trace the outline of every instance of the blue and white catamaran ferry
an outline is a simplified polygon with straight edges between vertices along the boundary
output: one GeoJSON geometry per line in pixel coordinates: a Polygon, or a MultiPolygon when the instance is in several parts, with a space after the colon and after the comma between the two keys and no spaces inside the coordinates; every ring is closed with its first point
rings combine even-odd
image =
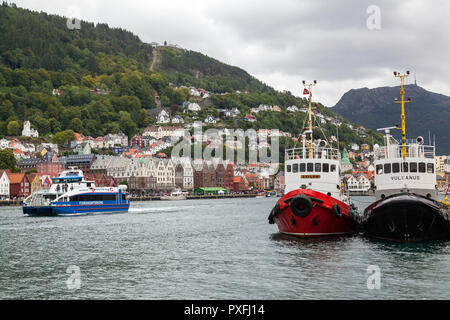
{"type": "Polygon", "coordinates": [[[58,178],[53,178],[50,190],[40,190],[35,192],[24,200],[23,205],[23,213],[30,215],[53,215],[76,214],[99,213],[124,212],[128,212],[130,203],[127,198],[126,185],[120,185],[117,187],[96,187],[94,181],[86,181],[81,170],[74,168],[69,168],[69,170],[63,171],[58,178]]]}

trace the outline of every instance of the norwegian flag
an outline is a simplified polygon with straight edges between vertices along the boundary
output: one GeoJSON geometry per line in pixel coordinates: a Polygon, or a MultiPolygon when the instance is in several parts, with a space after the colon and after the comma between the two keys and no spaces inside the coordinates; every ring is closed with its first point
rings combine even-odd
{"type": "Polygon", "coordinates": [[[309,94],[309,90],[305,88],[303,92],[304,95],[308,95],[309,94]]]}

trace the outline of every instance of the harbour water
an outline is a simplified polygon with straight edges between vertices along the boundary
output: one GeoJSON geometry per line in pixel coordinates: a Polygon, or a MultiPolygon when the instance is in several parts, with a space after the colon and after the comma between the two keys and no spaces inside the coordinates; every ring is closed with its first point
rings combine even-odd
{"type": "MultiPolygon", "coordinates": [[[[276,226],[268,224],[267,217],[277,198],[254,198],[250,199],[200,200],[133,202],[129,213],[62,217],[29,217],[23,215],[20,207],[0,207],[0,299],[446,299],[450,298],[450,242],[431,242],[416,244],[400,244],[364,238],[360,235],[316,240],[298,240],[281,236],[276,226]],[[378,266],[380,273],[380,289],[368,289],[368,266],[378,266]],[[67,282],[73,275],[66,273],[79,267],[79,282],[67,282]]],[[[362,210],[372,201],[374,197],[354,197],[355,204],[362,210]]]]}

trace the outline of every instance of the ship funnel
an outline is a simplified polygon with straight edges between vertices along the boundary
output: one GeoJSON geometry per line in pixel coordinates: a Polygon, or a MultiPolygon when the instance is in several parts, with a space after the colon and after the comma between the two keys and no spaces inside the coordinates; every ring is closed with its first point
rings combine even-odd
{"type": "Polygon", "coordinates": [[[424,138],[422,136],[418,136],[416,139],[416,142],[421,145],[424,143],[424,138]]]}

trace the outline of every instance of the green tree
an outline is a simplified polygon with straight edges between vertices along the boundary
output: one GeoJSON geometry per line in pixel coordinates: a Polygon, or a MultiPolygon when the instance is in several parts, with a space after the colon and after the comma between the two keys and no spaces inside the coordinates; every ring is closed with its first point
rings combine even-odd
{"type": "Polygon", "coordinates": [[[0,169],[8,169],[12,170],[16,168],[17,161],[11,149],[0,149],[0,169]]]}
{"type": "Polygon", "coordinates": [[[59,132],[53,135],[51,141],[56,144],[60,146],[61,146],[65,144],[70,141],[72,141],[76,138],[75,137],[74,131],[70,130],[66,130],[66,131],[59,132]]]}
{"type": "Polygon", "coordinates": [[[18,121],[10,121],[7,126],[7,134],[13,136],[18,136],[20,133],[20,123],[19,125],[18,121]]]}

